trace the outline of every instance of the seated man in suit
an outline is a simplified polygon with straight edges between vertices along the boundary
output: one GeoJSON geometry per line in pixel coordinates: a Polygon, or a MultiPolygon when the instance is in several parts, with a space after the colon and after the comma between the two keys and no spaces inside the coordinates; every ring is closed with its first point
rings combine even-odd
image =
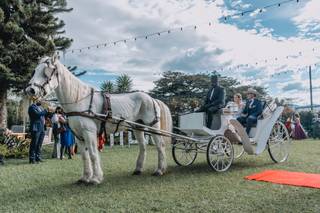
{"type": "Polygon", "coordinates": [[[225,92],[224,88],[219,86],[218,77],[216,76],[212,76],[211,80],[212,86],[208,92],[206,98],[204,106],[203,106],[197,111],[202,112],[206,112],[207,118],[207,127],[211,129],[216,130],[220,128],[221,124],[221,119],[222,109],[225,105],[225,92]]]}
{"type": "Polygon", "coordinates": [[[37,163],[42,161],[41,156],[41,147],[44,139],[45,133],[45,116],[49,113],[44,109],[42,108],[41,103],[40,101],[35,100],[35,103],[31,104],[29,107],[28,112],[30,120],[31,143],[30,145],[29,152],[29,163],[32,164],[37,163]]]}
{"type": "Polygon", "coordinates": [[[256,98],[256,97],[258,93],[256,90],[249,88],[247,92],[247,99],[246,104],[242,112],[241,116],[236,119],[246,128],[247,135],[248,134],[249,135],[251,129],[257,122],[258,116],[262,113],[263,109],[261,101],[256,98]]]}

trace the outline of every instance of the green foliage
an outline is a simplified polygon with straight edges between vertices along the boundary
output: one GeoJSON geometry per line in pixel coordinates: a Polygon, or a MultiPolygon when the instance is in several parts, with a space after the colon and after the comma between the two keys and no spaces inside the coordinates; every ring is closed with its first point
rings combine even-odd
{"type": "Polygon", "coordinates": [[[103,82],[100,87],[101,91],[107,92],[110,93],[114,93],[115,91],[115,86],[112,81],[107,80],[103,82]]]}
{"type": "Polygon", "coordinates": [[[0,158],[6,156],[8,152],[7,146],[2,144],[0,144],[0,158]]]}
{"type": "Polygon", "coordinates": [[[309,136],[312,136],[313,134],[313,121],[312,123],[314,116],[314,114],[310,111],[303,111],[299,112],[300,117],[300,121],[303,127],[308,133],[309,136]]]}
{"type": "Polygon", "coordinates": [[[101,91],[104,91],[110,93],[124,93],[131,92],[132,90],[133,82],[130,76],[126,74],[121,74],[123,75],[118,76],[116,80],[116,83],[111,82],[113,81],[108,80],[104,81],[100,86],[101,91]]]}
{"type": "Polygon", "coordinates": [[[119,76],[116,80],[117,89],[117,93],[123,93],[130,92],[132,90],[132,86],[133,86],[132,80],[130,76],[126,74],[123,74],[119,76]]]}
{"type": "MultiPolygon", "coordinates": [[[[191,111],[203,104],[207,93],[211,86],[211,75],[219,75],[219,81],[221,86],[225,88],[226,94],[226,102],[232,101],[235,93],[241,93],[245,99],[245,93],[250,86],[246,85],[241,85],[237,80],[230,77],[221,76],[217,73],[205,74],[186,74],[179,72],[168,71],[164,73],[162,78],[154,82],[155,83],[155,87],[150,93],[152,96],[165,102],[169,107],[171,111],[173,118],[174,124],[177,125],[178,117],[179,114],[191,111]]],[[[254,86],[253,88],[257,90],[264,98],[267,94],[264,87],[258,87],[254,86]]]]}
{"type": "Polygon", "coordinates": [[[8,118],[7,116],[8,127],[10,127],[13,125],[18,125],[23,123],[23,108],[22,101],[12,100],[11,99],[7,101],[8,118]]]}
{"type": "Polygon", "coordinates": [[[79,77],[87,73],[87,71],[86,70],[82,71],[77,71],[78,67],[76,66],[68,66],[67,68],[74,76],[79,77]]]}
{"type": "Polygon", "coordinates": [[[5,0],[0,2],[0,74],[1,92],[5,91],[11,88],[19,90],[25,87],[31,76],[32,71],[35,67],[39,58],[45,55],[50,55],[56,50],[63,50],[70,47],[72,40],[61,35],[64,31],[61,31],[65,25],[63,21],[56,17],[57,13],[71,11],[72,9],[67,8],[66,0],[45,0],[39,1],[31,0],[27,1],[27,0],[22,1],[18,0],[10,1],[5,0]]]}
{"type": "Polygon", "coordinates": [[[21,139],[13,136],[9,136],[5,135],[0,137],[0,155],[4,156],[7,158],[23,158],[29,155],[28,154],[28,153],[31,140],[29,139],[21,139]]]}

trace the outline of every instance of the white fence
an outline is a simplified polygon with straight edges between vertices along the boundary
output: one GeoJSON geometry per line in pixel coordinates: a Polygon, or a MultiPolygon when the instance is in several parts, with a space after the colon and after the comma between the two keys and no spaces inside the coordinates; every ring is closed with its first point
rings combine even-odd
{"type": "MultiPolygon", "coordinates": [[[[115,144],[115,137],[119,137],[119,144],[122,148],[123,147],[126,145],[129,147],[134,144],[138,144],[137,140],[133,140],[133,136],[131,131],[128,131],[127,134],[127,141],[124,140],[124,132],[122,131],[109,135],[109,146],[112,148],[115,144]]],[[[154,142],[152,138],[149,134],[145,134],[145,144],[154,144],[154,142]]]]}

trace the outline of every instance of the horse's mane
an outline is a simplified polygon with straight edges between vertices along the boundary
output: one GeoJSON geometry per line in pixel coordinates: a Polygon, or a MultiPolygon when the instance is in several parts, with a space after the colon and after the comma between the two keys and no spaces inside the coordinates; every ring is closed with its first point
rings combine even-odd
{"type": "Polygon", "coordinates": [[[65,81],[65,83],[63,83],[63,85],[69,87],[63,91],[65,95],[65,97],[68,96],[72,101],[76,101],[80,99],[84,96],[90,93],[92,87],[84,83],[70,72],[60,61],[57,61],[56,65],[60,73],[59,74],[60,81],[65,81]]]}

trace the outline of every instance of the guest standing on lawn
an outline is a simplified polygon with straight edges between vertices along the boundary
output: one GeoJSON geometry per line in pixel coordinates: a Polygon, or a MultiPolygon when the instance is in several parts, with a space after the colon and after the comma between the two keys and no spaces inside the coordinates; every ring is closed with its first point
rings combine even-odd
{"type": "Polygon", "coordinates": [[[74,138],[70,128],[68,124],[67,119],[61,107],[61,113],[59,116],[59,122],[61,127],[60,127],[58,131],[60,132],[60,141],[61,145],[60,152],[60,158],[61,160],[63,159],[65,148],[67,151],[69,160],[70,159],[72,159],[72,155],[71,149],[74,143],[74,138]]]}
{"type": "Polygon", "coordinates": [[[57,151],[58,153],[57,147],[60,142],[60,133],[59,131],[61,126],[59,121],[59,117],[62,115],[61,110],[62,112],[62,108],[58,106],[55,111],[55,112],[52,116],[51,120],[52,124],[52,127],[54,139],[54,145],[52,154],[52,158],[57,158],[58,156],[57,151]]]}
{"type": "Polygon", "coordinates": [[[41,155],[41,149],[43,141],[45,134],[45,116],[47,115],[47,111],[46,110],[42,108],[41,103],[40,101],[34,100],[35,103],[31,104],[29,107],[28,112],[30,119],[31,145],[30,143],[29,154],[29,162],[30,164],[34,164],[40,162],[42,162],[41,155]]]}
{"type": "Polygon", "coordinates": [[[296,113],[294,116],[295,126],[293,131],[293,135],[292,135],[294,139],[298,140],[302,140],[307,138],[307,134],[302,125],[301,126],[300,118],[299,114],[296,113]]]}

